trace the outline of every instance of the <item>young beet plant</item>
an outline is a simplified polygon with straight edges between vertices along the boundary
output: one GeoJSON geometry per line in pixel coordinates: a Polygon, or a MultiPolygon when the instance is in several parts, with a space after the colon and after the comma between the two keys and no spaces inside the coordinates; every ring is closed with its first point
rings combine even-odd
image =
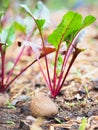
{"type": "Polygon", "coordinates": [[[60,91],[65,81],[69,71],[75,60],[79,54],[79,53],[83,51],[85,49],[80,49],[77,47],[77,43],[78,43],[81,37],[82,32],[83,34],[82,30],[94,22],[96,19],[94,16],[90,15],[87,16],[83,19],[81,15],[79,13],[71,11],[69,11],[63,16],[62,20],[55,30],[48,36],[48,43],[50,43],[49,47],[45,45],[45,42],[42,33],[42,29],[45,22],[45,20],[43,19],[38,19],[34,18],[34,17],[29,9],[25,5],[21,5],[25,10],[32,18],[34,20],[39,31],[42,42],[42,49],[41,47],[42,52],[40,54],[39,49],[37,49],[32,43],[27,41],[23,41],[23,44],[27,46],[31,46],[35,55],[41,71],[48,87],[49,87],[52,97],[56,97],[60,91]],[[55,53],[53,67],[53,77],[51,77],[50,69],[49,68],[49,64],[47,56],[47,54],[51,53],[53,52],[55,53]],[[41,64],[40,62],[40,58],[43,56],[44,57],[47,73],[47,75],[45,74],[44,69],[41,64]],[[62,49],[65,48],[67,49],[62,49]]]}
{"type": "MultiPolygon", "coordinates": [[[[22,24],[16,21],[11,24],[9,25],[11,26],[5,26],[3,29],[4,24],[3,19],[3,14],[1,11],[0,16],[0,93],[4,93],[11,85],[15,80],[33,64],[37,61],[36,59],[26,66],[12,79],[11,78],[13,74],[13,72],[19,61],[26,47],[27,46],[23,46],[21,50],[15,60],[13,64],[13,66],[8,73],[8,75],[5,71],[6,56],[6,52],[8,47],[12,46],[13,42],[14,44],[15,38],[15,33],[17,30],[25,34],[26,36],[25,35],[25,40],[30,40],[30,39],[32,35],[36,29],[34,23],[34,27],[29,31],[25,30],[28,28],[26,25],[22,25],[22,24]]],[[[44,11],[48,9],[40,2],[38,5],[38,6],[35,12],[37,14],[35,15],[40,15],[40,10],[42,7],[44,11]],[[41,8],[39,7],[41,4],[41,8]]],[[[41,53],[40,58],[44,57],[44,54],[42,54],[41,53]]],[[[21,43],[19,41],[19,47],[21,43]]],[[[28,53],[31,55],[31,52],[28,53]]],[[[39,47],[38,49],[40,49],[39,47]]],[[[42,16],[42,13],[41,14],[42,16]]]]}
{"type": "Polygon", "coordinates": [[[4,84],[5,80],[4,82],[5,74],[5,59],[6,51],[7,47],[11,46],[11,45],[14,41],[15,37],[15,33],[14,26],[12,25],[2,30],[2,28],[0,28],[0,59],[1,57],[0,62],[0,92],[4,92],[6,87],[5,82],[4,84]]]}
{"type": "MultiPolygon", "coordinates": [[[[4,19],[6,19],[3,12],[0,12],[0,93],[3,93],[7,91],[7,90],[11,85],[14,81],[16,79],[29,67],[27,66],[22,70],[21,70],[19,74],[17,74],[12,80],[11,77],[16,66],[20,59],[20,58],[22,55],[25,48],[26,47],[23,47],[19,54],[16,58],[13,64],[13,66],[8,73],[7,75],[7,72],[4,70],[6,70],[5,66],[6,60],[6,52],[9,47],[12,46],[13,42],[14,44],[15,38],[15,33],[17,30],[25,34],[26,32],[26,27],[23,25],[17,22],[17,21],[10,23],[10,27],[8,23],[8,26],[5,25],[6,20],[5,22],[4,19]]],[[[27,35],[27,39],[31,39],[30,38],[33,32],[32,31],[27,35]]]]}

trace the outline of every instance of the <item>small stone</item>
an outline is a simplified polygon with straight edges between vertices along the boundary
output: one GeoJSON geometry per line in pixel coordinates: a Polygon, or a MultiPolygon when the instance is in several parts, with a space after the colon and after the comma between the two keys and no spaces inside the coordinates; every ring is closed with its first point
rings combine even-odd
{"type": "Polygon", "coordinates": [[[0,107],[6,106],[9,99],[9,95],[6,93],[0,93],[0,107]]]}
{"type": "Polygon", "coordinates": [[[43,93],[39,93],[33,96],[32,97],[30,107],[31,111],[33,116],[38,117],[51,117],[57,114],[58,112],[58,108],[56,104],[47,96],[46,97],[43,93]]]}

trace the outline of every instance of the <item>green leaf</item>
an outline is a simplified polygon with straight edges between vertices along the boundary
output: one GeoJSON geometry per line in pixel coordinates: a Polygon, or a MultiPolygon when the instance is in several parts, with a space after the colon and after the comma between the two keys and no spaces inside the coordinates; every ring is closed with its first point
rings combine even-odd
{"type": "Polygon", "coordinates": [[[59,64],[62,64],[63,62],[62,56],[59,54],[58,59],[59,64]]]}
{"type": "Polygon", "coordinates": [[[5,13],[7,10],[10,4],[11,0],[0,0],[0,11],[3,11],[5,13]]]}
{"type": "Polygon", "coordinates": [[[15,21],[14,24],[15,30],[21,31],[21,32],[25,33],[26,31],[26,26],[20,23],[15,21]]]}
{"type": "Polygon", "coordinates": [[[5,122],[8,124],[14,125],[16,124],[12,121],[9,120],[5,122]]]}
{"type": "Polygon", "coordinates": [[[85,130],[86,129],[87,119],[85,118],[83,118],[81,124],[79,128],[79,130],[85,130]]]}
{"type": "Polygon", "coordinates": [[[32,13],[29,8],[25,5],[21,4],[20,6],[32,17],[32,13]]]}
{"type": "Polygon", "coordinates": [[[3,11],[0,11],[0,19],[1,19],[4,13],[3,11]]]}
{"type": "Polygon", "coordinates": [[[59,72],[60,73],[63,62],[62,54],[61,56],[60,53],[58,57],[57,68],[57,73],[59,76],[59,72]]]}
{"type": "Polygon", "coordinates": [[[15,106],[11,104],[11,103],[8,99],[7,101],[7,108],[14,109],[15,109],[15,106]]]}
{"type": "Polygon", "coordinates": [[[2,10],[0,13],[0,34],[2,30],[1,23],[2,17],[4,13],[2,10]]]}
{"type": "MultiPolygon", "coordinates": [[[[40,18],[39,16],[38,17],[39,17],[39,19],[38,18],[34,18],[32,12],[30,10],[26,5],[21,5],[22,8],[25,9],[26,12],[28,13],[32,18],[35,19],[38,25],[42,29],[43,25],[45,24],[45,21],[44,18],[40,18]]],[[[40,9],[41,8],[41,4],[40,7],[38,8],[39,11],[35,13],[36,15],[35,17],[38,15],[38,13],[40,11],[41,12],[42,10],[40,9]],[[37,14],[36,14],[37,13],[37,14]]],[[[42,5],[43,8],[43,5],[42,5]]]]}
{"type": "Polygon", "coordinates": [[[2,30],[0,34],[0,38],[2,43],[6,43],[7,35],[8,34],[7,31],[9,29],[6,28],[2,30]]]}
{"type": "Polygon", "coordinates": [[[6,43],[8,43],[8,46],[12,45],[15,39],[15,30],[13,24],[7,31],[8,34],[7,35],[6,43]]]}
{"type": "Polygon", "coordinates": [[[68,38],[66,37],[70,35],[70,34],[79,30],[82,24],[82,16],[79,14],[75,12],[69,11],[68,13],[64,15],[62,21],[61,22],[53,32],[53,33],[49,35],[48,40],[48,42],[52,44],[53,46],[57,48],[60,43],[65,39],[63,38],[68,38]]]}
{"type": "Polygon", "coordinates": [[[10,27],[3,29],[3,30],[0,35],[1,39],[2,44],[3,43],[7,43],[8,46],[12,45],[15,39],[15,30],[13,25],[10,26],[10,27]]]}
{"type": "Polygon", "coordinates": [[[64,123],[60,120],[60,119],[55,117],[55,119],[54,117],[55,121],[59,123],[60,124],[64,123]]]}
{"type": "Polygon", "coordinates": [[[11,70],[14,65],[14,63],[10,61],[9,61],[7,65],[7,69],[8,71],[11,70]]]}
{"type": "Polygon", "coordinates": [[[40,29],[42,29],[44,25],[45,21],[44,19],[36,19],[37,24],[40,29]]]}
{"type": "Polygon", "coordinates": [[[40,18],[41,19],[45,19],[45,22],[44,27],[47,27],[49,25],[50,21],[50,13],[48,9],[45,4],[44,4],[40,1],[38,1],[36,5],[36,7],[33,14],[36,19],[40,18]]]}
{"type": "Polygon", "coordinates": [[[91,15],[87,15],[89,16],[86,16],[83,22],[82,27],[83,28],[84,28],[88,26],[94,22],[95,22],[96,18],[93,16],[91,15]]]}

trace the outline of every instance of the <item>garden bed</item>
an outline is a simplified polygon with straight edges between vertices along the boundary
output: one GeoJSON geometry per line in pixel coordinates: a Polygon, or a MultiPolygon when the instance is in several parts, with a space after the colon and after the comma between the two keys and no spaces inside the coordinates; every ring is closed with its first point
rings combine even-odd
{"type": "MultiPolygon", "coordinates": [[[[20,79],[15,80],[8,92],[10,97],[10,101],[15,107],[16,108],[10,106],[8,103],[8,105],[4,107],[0,107],[0,130],[54,130],[79,130],[80,125],[83,118],[86,118],[87,122],[86,121],[87,130],[98,130],[98,21],[96,21],[89,29],[87,35],[84,39],[80,44],[79,46],[87,49],[83,52],[82,52],[76,60],[62,88],[60,92],[55,99],[51,98],[55,104],[57,104],[59,111],[58,109],[58,114],[52,117],[48,118],[47,117],[43,119],[35,118],[33,122],[31,118],[33,116],[29,108],[31,97],[35,93],[44,92],[47,96],[49,93],[49,91],[43,79],[39,68],[36,62],[30,69],[29,69],[18,78],[20,79]]],[[[20,61],[20,65],[15,71],[14,76],[20,71],[23,66],[29,62],[33,58],[29,58],[25,55],[20,61]]],[[[91,8],[91,10],[83,8],[82,8],[78,10],[79,12],[85,15],[85,11],[86,9],[86,14],[90,14],[91,13],[96,17],[97,17],[98,11],[96,7],[95,8],[91,8]]],[[[59,20],[58,12],[51,15],[54,22],[53,24],[57,24],[56,17],[59,20]]],[[[9,55],[8,54],[8,59],[12,58],[13,53],[11,51],[9,55]]],[[[60,19],[63,14],[63,10],[60,13],[60,19]]],[[[43,59],[42,58],[41,63],[44,67],[43,59]]],[[[44,35],[47,37],[47,31],[44,35]]],[[[50,57],[50,63],[52,58],[53,57],[50,57]]],[[[17,49],[16,51],[15,49],[16,53],[18,53],[17,49]]]]}

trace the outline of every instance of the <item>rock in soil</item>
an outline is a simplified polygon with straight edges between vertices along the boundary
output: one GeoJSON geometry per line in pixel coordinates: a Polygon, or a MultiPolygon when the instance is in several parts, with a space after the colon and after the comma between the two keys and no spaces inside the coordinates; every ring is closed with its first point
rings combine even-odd
{"type": "Polygon", "coordinates": [[[46,96],[42,93],[37,93],[39,94],[34,94],[36,95],[32,96],[30,107],[31,111],[33,116],[38,117],[51,117],[57,114],[58,112],[58,108],[56,104],[47,96],[46,96]]]}

